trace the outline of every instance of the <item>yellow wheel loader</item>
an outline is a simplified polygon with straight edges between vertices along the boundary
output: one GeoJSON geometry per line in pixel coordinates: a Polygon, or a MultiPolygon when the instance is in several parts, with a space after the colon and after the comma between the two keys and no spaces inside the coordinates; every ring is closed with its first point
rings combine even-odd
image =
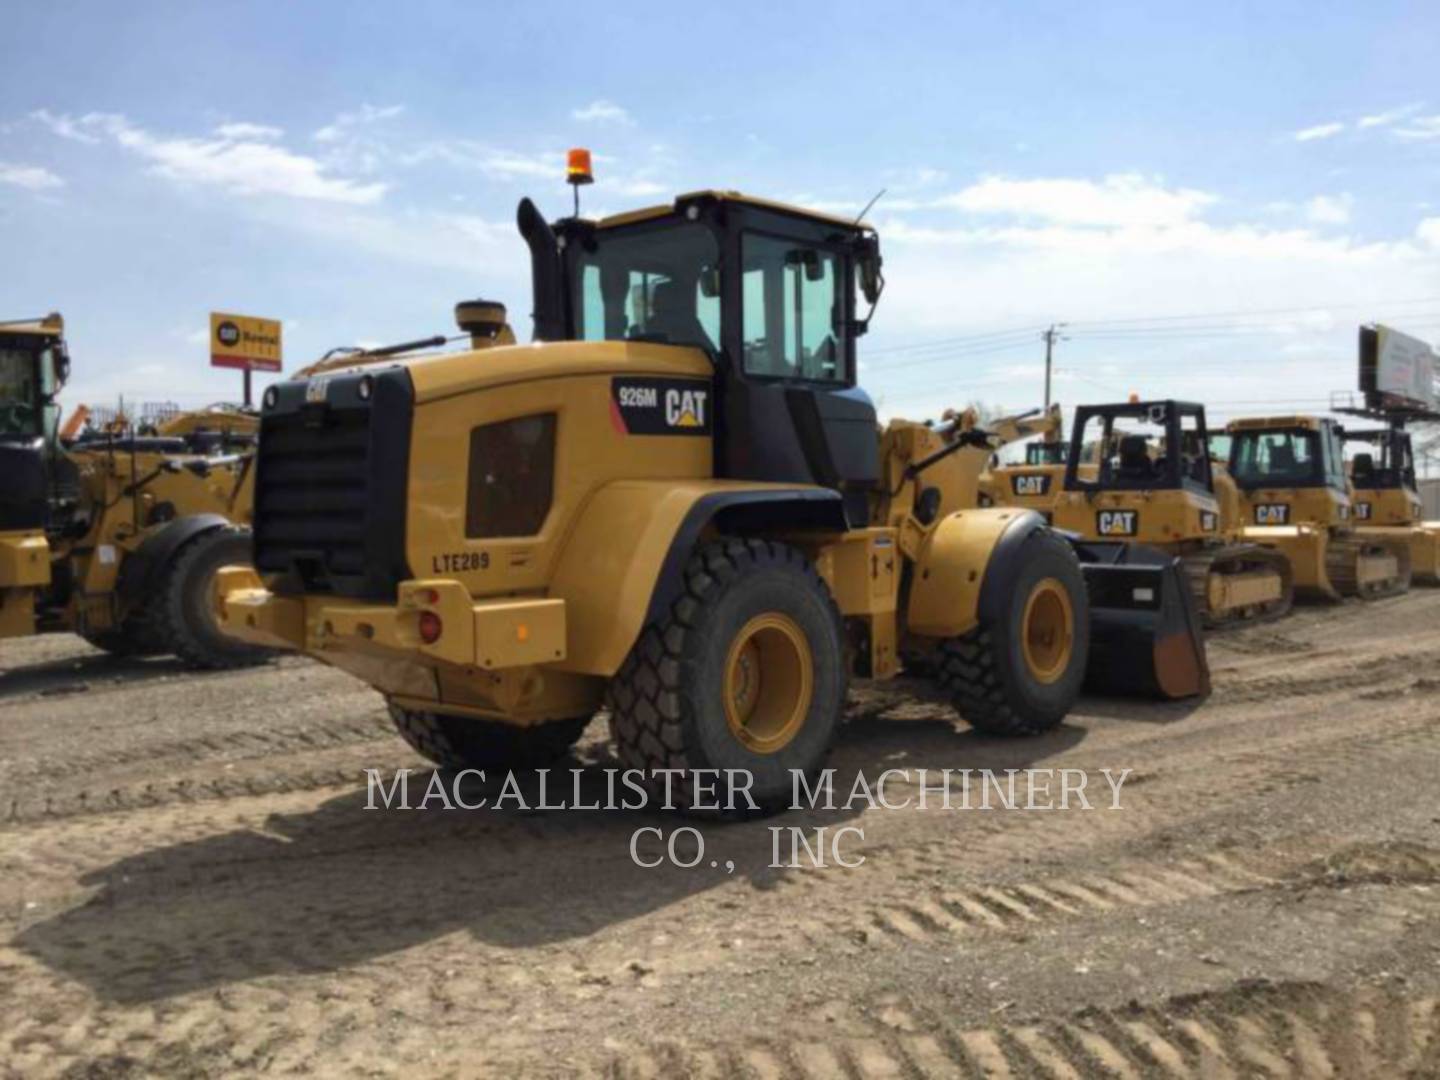
{"type": "MultiPolygon", "coordinates": [[[[655,788],[668,768],[699,780],[707,770],[745,771],[750,809],[788,804],[794,775],[818,769],[837,731],[851,674],[888,679],[908,656],[926,657],[960,716],[986,733],[1029,734],[1056,726],[1076,701],[1089,655],[1089,603],[1078,555],[1034,513],[976,509],[930,481],[977,438],[900,423],[879,434],[873,403],[855,384],[859,291],[872,310],[883,286],[877,235],[866,225],[727,192],[708,191],[597,221],[571,217],[548,224],[527,198],[517,215],[532,261],[535,343],[515,346],[500,304],[465,303],[458,314],[473,348],[457,353],[351,355],[349,365],[269,387],[264,395],[256,476],[254,570],[223,570],[219,604],[223,625],[246,642],[303,651],[365,680],[385,694],[400,734],[442,767],[528,765],[561,755],[603,707],[621,760],[655,788]]],[[[680,808],[704,809],[688,780],[673,797],[680,808]]]]}
{"type": "Polygon", "coordinates": [[[1293,589],[1289,563],[1276,552],[1241,538],[1237,490],[1227,475],[1210,460],[1204,407],[1193,403],[1167,400],[1079,406],[1075,412],[1070,447],[1101,446],[1108,450],[1087,470],[1077,450],[1066,464],[1062,493],[1055,500],[1051,518],[1056,528],[1093,540],[1119,540],[1151,546],[1181,557],[1199,616],[1210,626],[1256,617],[1279,617],[1291,608],[1293,589]]]}
{"type": "Polygon", "coordinates": [[[1410,546],[1404,537],[1360,533],[1355,530],[1339,425],[1333,419],[1307,416],[1282,416],[1232,420],[1226,427],[1230,440],[1229,474],[1239,490],[1245,539],[1282,553],[1290,564],[1297,598],[1332,601],[1351,596],[1374,598],[1407,591],[1411,576],[1410,546]]]}
{"type": "Polygon", "coordinates": [[[249,560],[248,533],[231,522],[246,520],[251,497],[250,454],[209,454],[185,438],[148,437],[111,431],[60,435],[58,395],[70,368],[60,315],[0,324],[0,587],[0,638],[68,630],[116,654],[173,653],[194,667],[227,667],[256,662],[266,653],[222,634],[214,616],[215,573],[221,566],[249,560]]]}
{"type": "Polygon", "coordinates": [[[1386,427],[1367,429],[1344,428],[1341,433],[1344,442],[1367,448],[1355,454],[1349,463],[1353,522],[1356,533],[1362,537],[1378,539],[1402,538],[1407,542],[1413,583],[1429,586],[1440,585],[1440,522],[1423,520],[1423,505],[1418,491],[1410,434],[1392,418],[1386,427]]]}

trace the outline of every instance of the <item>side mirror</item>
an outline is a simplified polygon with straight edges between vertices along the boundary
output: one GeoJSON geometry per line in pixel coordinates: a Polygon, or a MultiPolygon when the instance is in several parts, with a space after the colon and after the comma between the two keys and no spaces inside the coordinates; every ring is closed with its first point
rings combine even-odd
{"type": "Polygon", "coordinates": [[[53,389],[50,396],[57,395],[68,379],[71,368],[71,363],[68,350],[62,340],[54,346],[51,353],[52,363],[53,389]]]}
{"type": "Polygon", "coordinates": [[[884,279],[882,271],[883,260],[879,250],[878,238],[868,235],[860,244],[856,261],[858,281],[863,296],[872,307],[877,304],[884,288],[884,279]]]}
{"type": "Polygon", "coordinates": [[[700,294],[707,299],[713,299],[719,297],[721,287],[719,270],[715,267],[703,267],[699,275],[698,283],[700,294]]]}
{"type": "Polygon", "coordinates": [[[1167,420],[1167,411],[1165,406],[1160,404],[1150,406],[1148,413],[1148,419],[1150,423],[1157,425],[1163,425],[1167,420]]]}

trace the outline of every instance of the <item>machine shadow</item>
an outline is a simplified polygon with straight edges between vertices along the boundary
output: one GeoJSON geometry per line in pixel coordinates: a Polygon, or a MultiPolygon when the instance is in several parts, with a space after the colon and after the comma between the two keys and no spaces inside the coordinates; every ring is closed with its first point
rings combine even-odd
{"type": "Polygon", "coordinates": [[[1141,699],[1086,695],[1082,697],[1076,708],[1076,715],[1083,718],[1088,715],[1129,722],[1160,725],[1175,723],[1187,719],[1204,706],[1209,699],[1209,694],[1183,699],[1146,701],[1141,699]]]}
{"type": "Polygon", "coordinates": [[[119,657],[104,653],[95,653],[7,669],[0,673],[0,700],[39,694],[62,694],[87,692],[90,682],[138,683],[169,676],[186,675],[203,677],[204,673],[189,672],[175,657],[119,657]]]}
{"type": "MultiPolygon", "coordinates": [[[[18,948],[111,1001],[139,1003],[276,974],[331,972],[397,952],[460,930],[495,948],[522,950],[580,938],[739,879],[755,889],[774,889],[795,873],[844,873],[840,868],[794,870],[772,865],[772,826],[812,829],[862,823],[863,806],[841,807],[860,771],[872,785],[885,769],[1025,768],[1068,749],[1085,737],[1082,729],[1067,726],[1035,739],[1007,740],[962,733],[939,719],[883,721],[872,715],[848,723],[832,757],[836,809],[794,809],[776,817],[728,824],[689,820],[661,811],[550,810],[441,810],[367,810],[364,787],[345,793],[306,813],[270,816],[263,825],[163,847],[118,860],[82,880],[98,890],[87,902],[23,929],[14,940],[18,948]],[[703,860],[692,869],[638,866],[631,858],[632,834],[644,827],[670,834],[684,826],[698,827],[706,844],[703,860]]],[[[580,800],[605,798],[607,759],[581,769],[580,800]]],[[[653,832],[640,838],[637,850],[648,861],[664,855],[664,844],[653,832]]],[[[500,791],[494,778],[462,790],[467,803],[500,791]]],[[[414,806],[433,772],[419,769],[409,778],[414,806]]],[[[965,813],[958,813],[951,834],[958,845],[970,834],[965,813]]],[[[692,837],[677,845],[683,858],[694,853],[692,837]]],[[[535,775],[522,783],[534,803],[535,775]]],[[[568,773],[557,795],[571,799],[568,773]]]]}

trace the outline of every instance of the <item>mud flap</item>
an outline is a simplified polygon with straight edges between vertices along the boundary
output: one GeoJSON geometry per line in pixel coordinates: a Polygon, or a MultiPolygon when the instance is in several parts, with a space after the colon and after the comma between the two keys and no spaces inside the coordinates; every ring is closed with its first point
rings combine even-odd
{"type": "Polygon", "coordinates": [[[1091,643],[1085,688],[1093,693],[1173,699],[1209,695],[1210,671],[1199,617],[1180,559],[1145,545],[1096,542],[1072,542],[1081,561],[1089,598],[1091,643]]]}

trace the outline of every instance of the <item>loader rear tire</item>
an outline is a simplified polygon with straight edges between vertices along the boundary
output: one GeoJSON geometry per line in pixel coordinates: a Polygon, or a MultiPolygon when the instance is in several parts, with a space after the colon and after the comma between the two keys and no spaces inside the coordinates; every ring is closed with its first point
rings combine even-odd
{"type": "Polygon", "coordinates": [[[843,711],[847,687],[842,620],[827,587],[802,552],[785,544],[754,540],[728,539],[705,546],[691,557],[684,573],[684,589],[665,617],[646,627],[609,688],[611,731],[624,768],[640,770],[657,806],[664,808],[666,787],[656,770],[682,770],[669,786],[672,807],[695,815],[740,818],[780,810],[791,802],[794,773],[813,777],[827,756],[843,711]],[[734,777],[736,797],[732,806],[725,782],[734,777]],[[697,787],[719,778],[717,788],[697,793],[697,787]],[[749,800],[739,793],[739,784],[749,780],[749,800]]]}
{"type": "Polygon", "coordinates": [[[252,558],[249,531],[232,525],[207,531],[184,544],[172,558],[146,613],[156,641],[191,669],[210,670],[232,669],[263,664],[274,652],[241,642],[221,632],[215,612],[215,572],[227,565],[249,565],[252,558]]]}
{"type": "Polygon", "coordinates": [[[1062,538],[1045,529],[1029,535],[1019,558],[1014,563],[1014,579],[1000,591],[1005,598],[999,617],[943,644],[939,654],[939,680],[961,718],[981,732],[999,735],[1034,735],[1057,726],[1073,706],[1083,685],[1088,655],[1089,610],[1084,580],[1076,554],[1062,538]]]}
{"type": "Polygon", "coordinates": [[[392,704],[389,711],[397,731],[414,750],[443,769],[455,771],[466,769],[532,768],[546,765],[564,756],[579,739],[590,721],[590,716],[551,721],[528,727],[520,727],[502,722],[426,711],[404,709],[392,704]]]}

